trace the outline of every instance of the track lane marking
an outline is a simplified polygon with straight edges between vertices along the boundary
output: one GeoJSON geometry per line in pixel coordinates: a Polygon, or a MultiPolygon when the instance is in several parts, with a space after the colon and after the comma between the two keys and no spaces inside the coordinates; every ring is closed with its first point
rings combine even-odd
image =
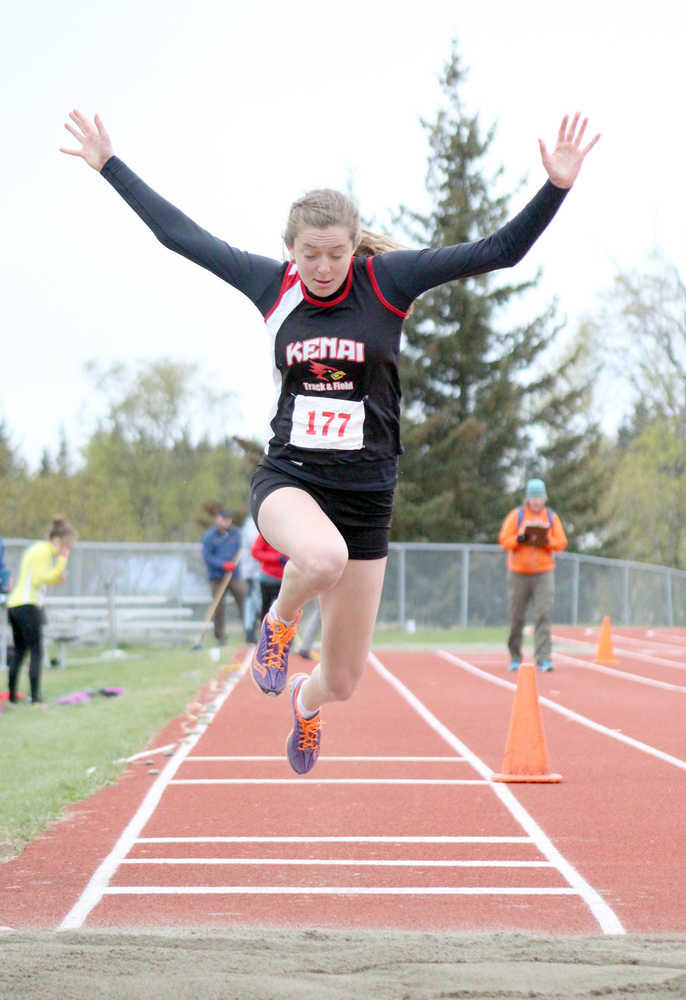
{"type": "Polygon", "coordinates": [[[185,779],[174,779],[169,781],[168,785],[294,785],[304,788],[314,785],[429,785],[483,785],[489,782],[479,779],[435,779],[369,778],[309,778],[305,781],[300,778],[238,778],[216,779],[211,778],[185,779]]]}
{"type": "MultiPolygon", "coordinates": [[[[158,806],[164,792],[178,769],[206,730],[211,720],[197,724],[195,729],[180,745],[148,790],[140,805],[110,852],[94,872],[79,898],[59,924],[58,930],[71,930],[80,928],[90,913],[99,903],[107,889],[107,885],[122,860],[129,852],[141,831],[158,806]]],[[[224,688],[214,700],[212,710],[213,718],[234,689],[240,679],[248,669],[251,650],[247,651],[241,668],[227,676],[224,688]]]]}
{"type": "MultiPolygon", "coordinates": [[[[367,756],[319,755],[317,764],[329,762],[413,762],[421,763],[434,762],[448,763],[465,762],[464,757],[454,756],[367,756]]],[[[287,760],[286,755],[193,755],[186,758],[186,763],[197,762],[260,762],[264,761],[283,762],[287,760]]]]}
{"type": "MultiPolygon", "coordinates": [[[[634,636],[629,636],[622,634],[621,629],[613,627],[611,631],[613,639],[631,645],[662,647],[658,652],[665,652],[672,651],[677,655],[681,655],[686,654],[686,644],[675,644],[658,637],[646,636],[642,638],[634,636]]],[[[593,641],[588,637],[583,639],[570,636],[563,636],[559,633],[555,637],[562,641],[571,641],[577,643],[583,643],[588,645],[597,646],[597,641],[593,641]]],[[[600,634],[600,628],[598,627],[593,630],[595,635],[599,638],[600,634]]],[[[585,635],[590,636],[590,631],[585,635]]]]}
{"type": "MultiPolygon", "coordinates": [[[[149,791],[140,807],[110,854],[95,872],[80,899],[65,918],[58,929],[73,929],[81,926],[91,911],[105,895],[127,894],[198,894],[198,887],[114,887],[107,884],[133,843],[141,842],[136,835],[143,827],[158,804],[165,788],[173,779],[174,773],[189,755],[192,748],[208,726],[201,724],[192,735],[191,739],[177,751],[149,791]]],[[[217,887],[213,886],[200,889],[204,893],[258,894],[300,894],[367,895],[371,894],[474,895],[482,894],[551,895],[580,895],[577,887],[556,889],[495,887],[401,887],[397,888],[379,887],[351,888],[329,887],[249,887],[239,886],[217,887]]],[[[247,658],[242,671],[233,676],[232,681],[215,701],[214,713],[219,709],[247,668],[247,658]]],[[[603,927],[602,900],[600,908],[592,906],[592,911],[603,927]]],[[[508,789],[494,789],[495,794],[502,799],[507,799],[508,789]]],[[[538,837],[519,838],[520,842],[534,842],[540,849],[538,837]]],[[[515,838],[493,838],[492,842],[513,842],[515,838]]],[[[622,933],[623,929],[615,927],[607,933],[622,933]]],[[[403,838],[389,837],[388,842],[401,842],[403,838]]],[[[417,842],[432,842],[429,838],[417,838],[417,842]]],[[[481,842],[488,842],[492,838],[477,838],[481,842]]],[[[446,838],[436,838],[436,842],[446,842],[446,838]]],[[[562,873],[560,864],[552,864],[562,873]]],[[[466,759],[473,763],[471,752],[466,759]]],[[[366,838],[350,838],[361,842],[366,838]]],[[[463,842],[470,838],[456,838],[463,842]]]]}
{"type": "MultiPolygon", "coordinates": [[[[686,664],[673,660],[619,647],[613,641],[613,649],[615,654],[656,664],[660,666],[666,666],[674,668],[678,670],[686,670],[686,664]]],[[[557,641],[572,642],[581,645],[589,646],[593,648],[594,644],[583,640],[574,639],[553,633],[551,637],[557,641]]]]}
{"type": "Polygon", "coordinates": [[[625,671],[623,671],[615,667],[609,667],[583,660],[568,654],[560,653],[556,653],[556,660],[563,660],[576,665],[601,673],[638,683],[684,694],[686,694],[686,687],[672,684],[625,671]]]}
{"type": "MultiPolygon", "coordinates": [[[[614,912],[598,893],[563,856],[533,818],[524,808],[509,788],[503,783],[491,783],[492,791],[523,829],[529,834],[543,856],[553,863],[567,883],[572,887],[570,891],[576,894],[586,903],[604,933],[609,934],[624,934],[625,930],[614,912]]],[[[379,674],[411,705],[430,727],[441,736],[454,750],[467,758],[477,772],[490,782],[494,772],[475,754],[417,698],[412,691],[384,666],[373,652],[369,655],[369,661],[379,674]]],[[[502,682],[511,690],[515,687],[508,682],[502,682]]],[[[445,653],[444,658],[451,660],[451,656],[445,653]]]]}
{"type": "Polygon", "coordinates": [[[459,836],[428,835],[422,836],[388,836],[375,835],[367,836],[214,836],[149,837],[137,839],[136,844],[209,843],[231,843],[252,844],[275,843],[295,844],[312,843],[359,843],[420,844],[532,844],[532,839],[527,836],[459,836]]]}
{"type": "MultiPolygon", "coordinates": [[[[617,730],[596,722],[545,697],[539,695],[539,701],[554,711],[587,727],[603,734],[681,769],[686,771],[686,761],[644,743],[617,730]]],[[[465,661],[446,651],[439,650],[438,655],[467,671],[492,683],[516,691],[516,685],[495,676],[465,661]]]]}
{"type": "Polygon", "coordinates": [[[486,887],[394,887],[282,886],[277,887],[239,886],[207,886],[203,887],[167,886],[106,886],[103,895],[416,895],[506,895],[529,896],[578,896],[576,889],[565,887],[543,887],[539,888],[498,886],[486,887]]]}
{"type": "Polygon", "coordinates": [[[253,866],[259,865],[300,866],[393,867],[434,868],[452,868],[517,867],[540,868],[553,867],[552,862],[536,860],[436,860],[401,859],[395,860],[363,859],[234,858],[124,858],[120,865],[230,865],[253,866]]]}

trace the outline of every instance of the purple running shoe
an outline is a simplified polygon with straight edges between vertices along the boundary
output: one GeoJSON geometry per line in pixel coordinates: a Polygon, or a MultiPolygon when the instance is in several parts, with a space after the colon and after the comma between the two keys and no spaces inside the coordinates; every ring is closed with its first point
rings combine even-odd
{"type": "Polygon", "coordinates": [[[268,613],[263,620],[257,644],[253,654],[251,669],[252,678],[261,691],[270,695],[279,695],[285,688],[287,676],[289,650],[298,631],[298,623],[302,615],[301,609],[294,622],[288,626],[278,621],[273,621],[268,613]]]}
{"type": "Polygon", "coordinates": [[[286,746],[287,754],[290,764],[294,771],[299,774],[304,774],[310,771],[316,762],[319,755],[320,743],[320,714],[319,710],[311,719],[304,719],[297,707],[298,693],[304,681],[308,679],[307,674],[295,674],[290,682],[289,689],[293,708],[294,720],[294,727],[287,740],[286,746]]]}

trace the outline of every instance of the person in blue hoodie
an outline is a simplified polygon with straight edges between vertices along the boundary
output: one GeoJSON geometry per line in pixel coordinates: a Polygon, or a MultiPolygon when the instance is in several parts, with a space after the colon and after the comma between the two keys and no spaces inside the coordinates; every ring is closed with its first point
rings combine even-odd
{"type": "MultiPolygon", "coordinates": [[[[238,561],[242,545],[241,530],[232,524],[232,513],[223,506],[216,511],[214,525],[202,537],[202,555],[207,568],[209,583],[214,600],[227,572],[233,573],[226,589],[230,591],[236,602],[240,621],[244,621],[244,604],[248,590],[246,582],[241,575],[241,568],[238,561]]],[[[226,621],[225,600],[223,595],[216,608],[213,616],[214,634],[219,646],[226,645],[226,621]]]]}
{"type": "MultiPolygon", "coordinates": [[[[4,560],[4,543],[2,538],[0,538],[0,595],[6,594],[10,588],[10,571],[6,566],[4,560]]],[[[2,597],[0,597],[0,602],[2,602],[2,597]]]]}

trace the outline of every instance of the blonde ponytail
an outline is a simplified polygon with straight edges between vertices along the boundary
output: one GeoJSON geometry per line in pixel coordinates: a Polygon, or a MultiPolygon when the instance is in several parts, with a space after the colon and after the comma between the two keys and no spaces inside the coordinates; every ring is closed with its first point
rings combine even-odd
{"type": "Polygon", "coordinates": [[[360,232],[360,239],[357,247],[355,253],[364,256],[372,256],[385,253],[396,250],[402,250],[407,248],[398,243],[386,234],[374,232],[362,226],[360,232]]]}

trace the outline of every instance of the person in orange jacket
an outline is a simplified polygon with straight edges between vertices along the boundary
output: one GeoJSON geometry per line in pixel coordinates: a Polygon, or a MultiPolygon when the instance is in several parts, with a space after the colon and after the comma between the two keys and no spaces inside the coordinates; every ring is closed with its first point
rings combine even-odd
{"type": "Polygon", "coordinates": [[[553,670],[551,655],[551,622],[554,594],[554,552],[566,550],[567,540],[560,518],[546,506],[547,494],[544,482],[537,477],[527,481],[523,505],[510,511],[504,520],[499,535],[499,544],[508,552],[508,595],[510,626],[508,645],[511,671],[518,671],[522,658],[522,637],[528,606],[531,602],[534,624],[534,653],[538,668],[546,673],[553,670]]]}

